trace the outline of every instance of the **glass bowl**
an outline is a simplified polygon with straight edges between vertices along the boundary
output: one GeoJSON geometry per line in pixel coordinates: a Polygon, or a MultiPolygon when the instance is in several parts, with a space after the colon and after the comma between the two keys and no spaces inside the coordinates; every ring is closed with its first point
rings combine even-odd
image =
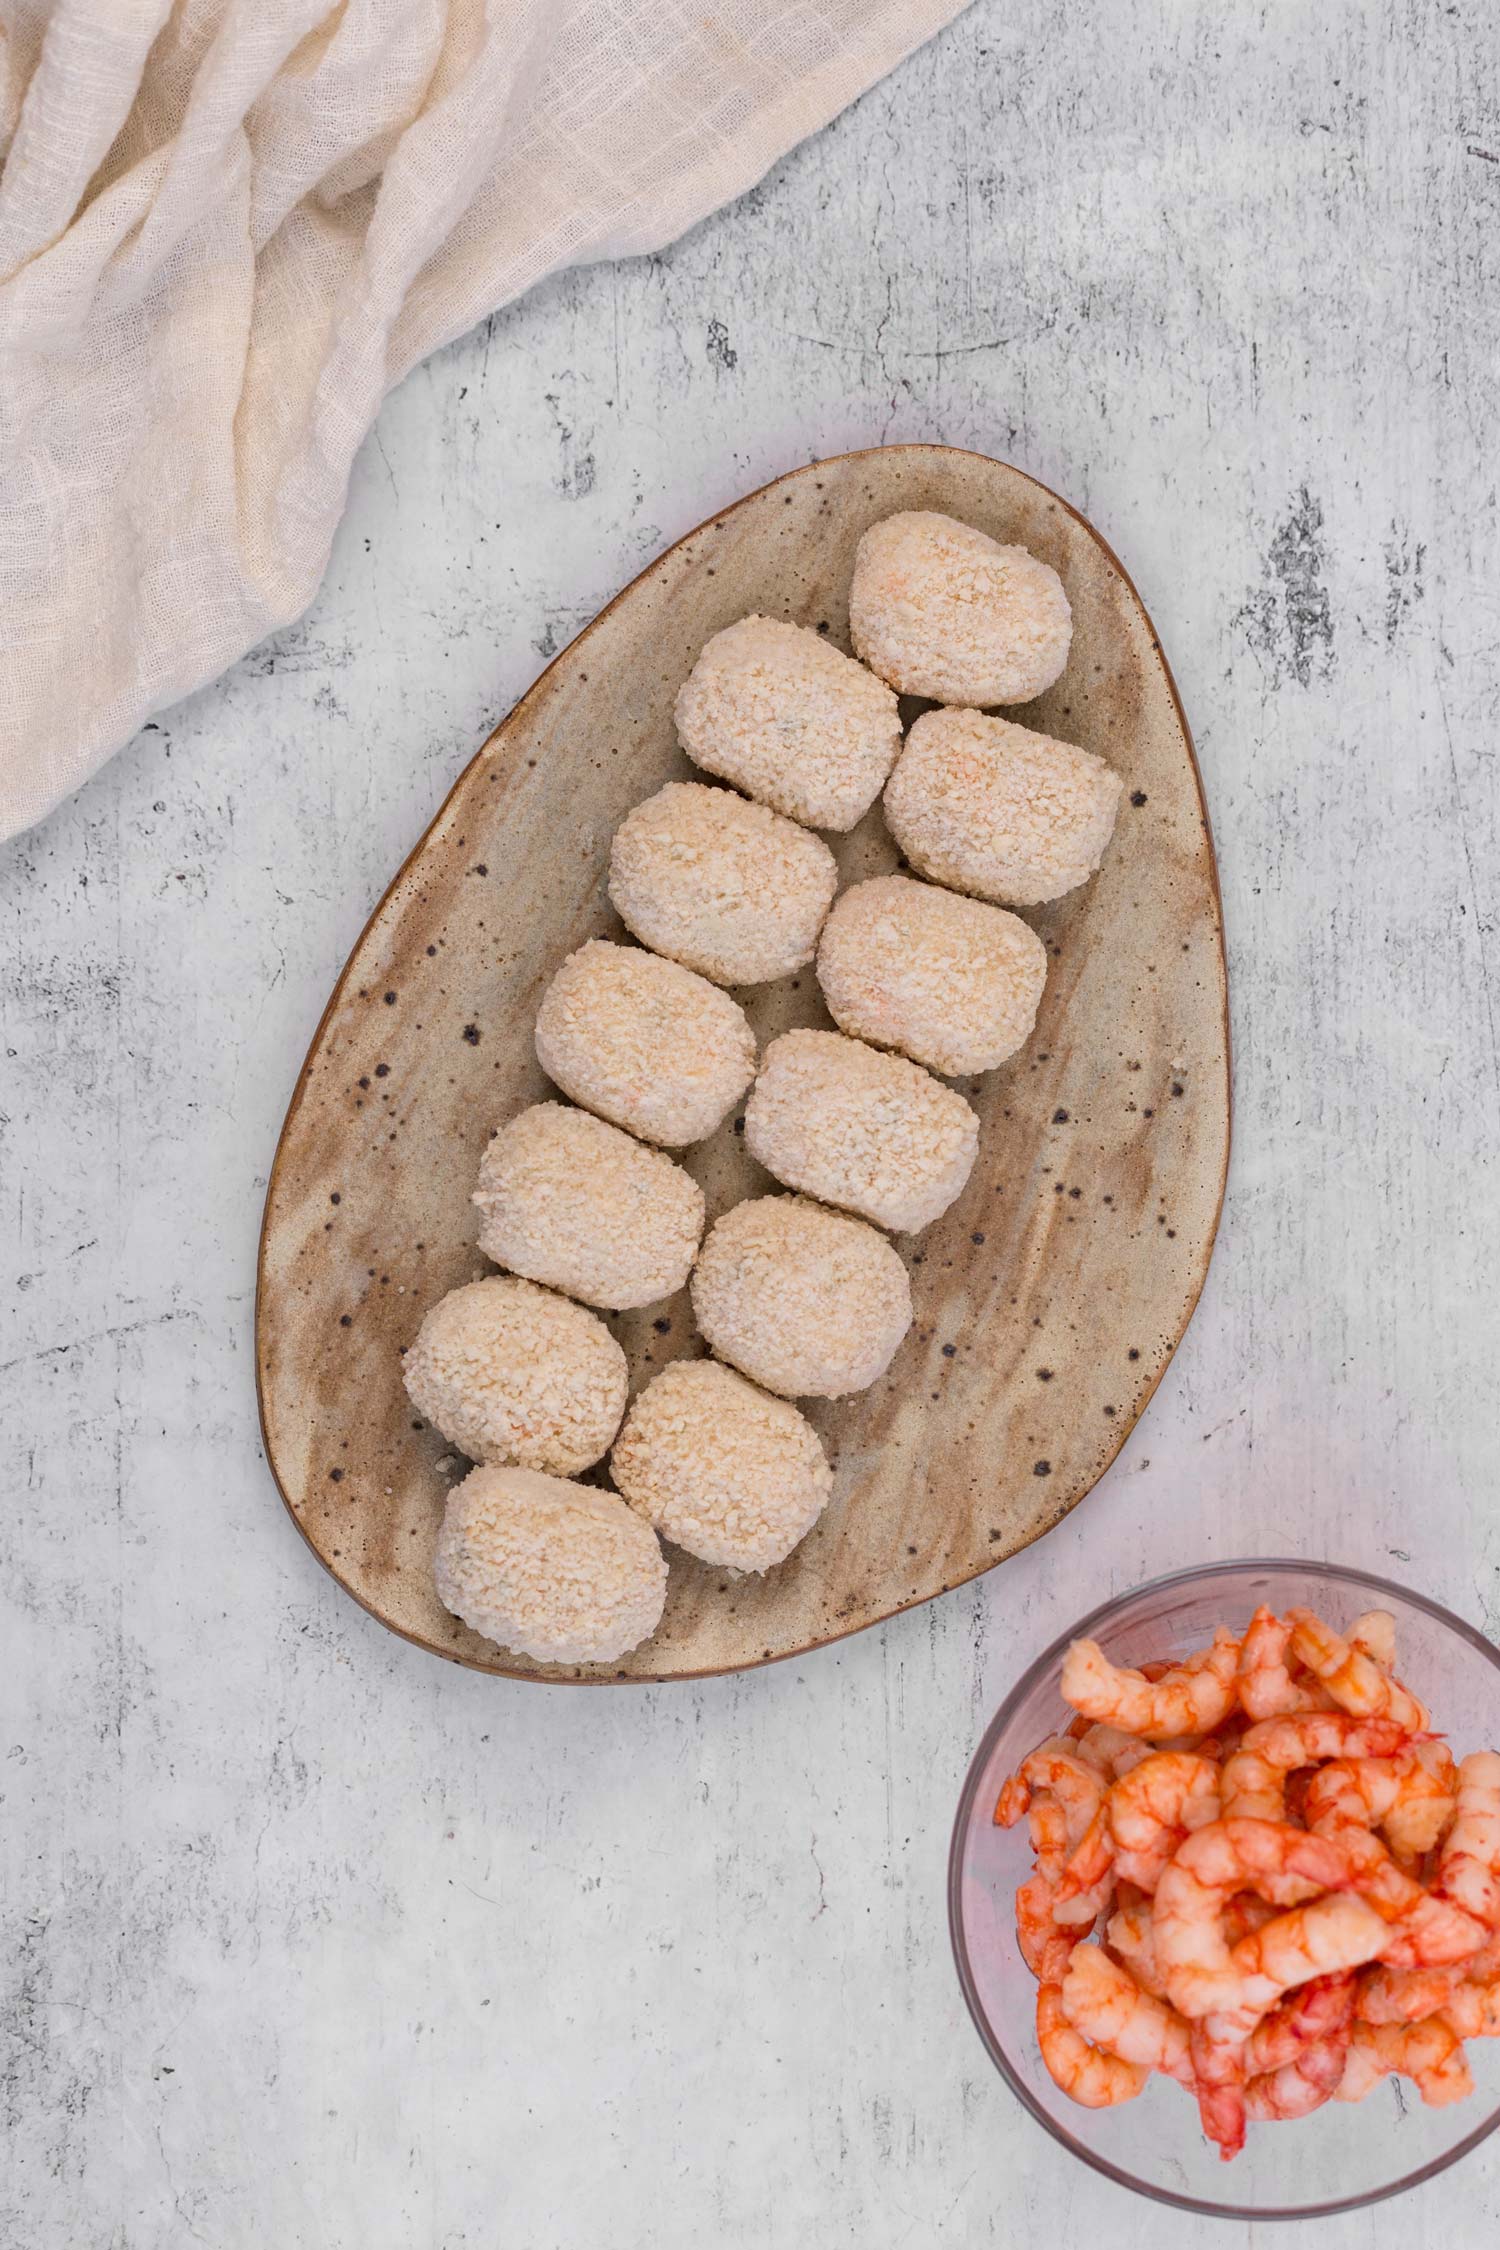
{"type": "Polygon", "coordinates": [[[1426,2108],[1409,2082],[1386,2079],[1360,2104],[1330,2103],[1295,2123],[1250,2124],[1245,2149],[1230,2163],[1201,2134],[1193,2098],[1172,2080],[1154,2074],[1141,2097],[1111,2110],[1093,2111],[1077,2106],[1055,2086],[1040,2059],[1034,2030],[1035,1984],[1016,1947],[1014,1891],[1032,1870],[1026,1822],[1006,1831],[993,1824],[993,1808],[1004,1780],[1035,1745],[1073,1717],[1060,1695],[1061,1667],[1070,1640],[1091,1637],[1119,1664],[1179,1659],[1208,1641],[1220,1622],[1240,1633],[1262,1601],[1278,1613],[1305,1605],[1342,1630],[1366,1608],[1386,1608],[1396,1617],[1397,1670],[1429,1707],[1456,1755],[1500,1745],[1500,1652],[1472,1628],[1427,1599],[1358,1570],[1284,1560],[1247,1560],[1176,1573],[1108,1602],[1082,1619],[1033,1663],[991,1721],[971,1765],[958,1807],[949,1866],[949,1913],[956,1964],[968,2007],[990,2056],[1022,2104],[1075,2156],[1124,2187],[1191,2212],[1228,2218],[1299,2219],[1357,2209],[1428,2180],[1475,2147],[1500,2123],[1500,2038],[1468,2042],[1474,2096],[1445,2108],[1426,2108]]]}

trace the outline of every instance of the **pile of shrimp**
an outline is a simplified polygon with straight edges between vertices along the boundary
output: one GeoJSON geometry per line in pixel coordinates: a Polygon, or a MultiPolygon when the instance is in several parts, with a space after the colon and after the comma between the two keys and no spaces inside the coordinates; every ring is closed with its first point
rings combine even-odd
{"type": "Polygon", "coordinates": [[[1247,2121],[1300,2118],[1330,2100],[1357,2101],[1392,2072],[1411,2079],[1426,2104],[1450,2104],[1474,2090],[1463,2042],[1500,2033],[1500,1755],[1482,1751],[1456,1764],[1421,1703],[1395,1677],[1395,1623],[1387,1612],[1369,1611],[1344,1636],[1302,1608],[1278,1617],[1262,1606],[1239,1641],[1226,1629],[1181,1665],[1120,1669],[1090,1640],[1070,1646],[1061,1691],[1077,1715],[1066,1732],[1039,1745],[1004,1785],[993,1817],[1003,1827],[1028,1817],[1036,1865],[1015,1896],[1019,1946],[1038,1983],[1036,2022],[1041,2056],[1060,2089],[1085,2106],[1102,2108],[1137,2097],[1154,2070],[1172,2076],[1196,2099],[1204,2132],[1228,2160],[1243,2147],[1247,2121]]]}

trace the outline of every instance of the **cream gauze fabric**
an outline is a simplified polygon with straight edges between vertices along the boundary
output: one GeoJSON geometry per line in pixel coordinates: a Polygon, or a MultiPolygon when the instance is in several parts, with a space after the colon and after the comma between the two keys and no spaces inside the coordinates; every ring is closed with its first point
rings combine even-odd
{"type": "Polygon", "coordinates": [[[354,457],[388,389],[425,356],[559,267],[655,249],[737,194],[956,13],[953,0],[317,0],[0,0],[0,836],[28,827],[85,779],[154,712],[204,683],[308,605],[323,575],[354,457]]]}

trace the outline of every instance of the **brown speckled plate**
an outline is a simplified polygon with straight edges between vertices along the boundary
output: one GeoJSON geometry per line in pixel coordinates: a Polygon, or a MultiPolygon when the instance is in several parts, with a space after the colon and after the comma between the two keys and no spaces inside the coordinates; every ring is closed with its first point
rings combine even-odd
{"type": "MultiPolygon", "coordinates": [[[[1157,637],[1127,577],[1092,527],[1050,492],[1005,464],[936,446],[900,446],[809,465],[726,509],[659,558],[550,666],[471,763],[378,908],[337,985],[299,1080],[272,1170],[260,1255],[256,1361],[267,1455],[291,1514],[322,1562],[375,1617],[426,1648],[477,1668],[540,1680],[654,1680],[750,1667],[834,1640],[969,1580],[1047,1531],[1091,1489],[1147,1402],[1192,1314],[1211,1254],[1228,1158],[1230,1111],[1225,962],[1213,847],[1190,739],[1157,637]],[[1079,893],[1030,916],[1054,956],[1036,1033],[1011,1065],[966,1085],[983,1118],[979,1160],[965,1193],[937,1225],[899,1245],[911,1257],[917,1322],[884,1381],[860,1398],[810,1408],[838,1469],[831,1505],[794,1557],[764,1578],[735,1581],[672,1550],[670,1594],[658,1634],[618,1666],[572,1669],[518,1659],[465,1629],[436,1602],[430,1560],[449,1479],[444,1442],[409,1410],[398,1357],[427,1306],[481,1269],[469,1192],[490,1129],[549,1091],[532,1052],[533,1015],[555,965],[590,934],[621,935],[603,890],[611,832],[630,807],[688,767],[674,740],[672,699],[707,636],[751,610],[818,626],[847,647],[847,589],[856,539],[877,518],[909,507],[940,509],[1029,547],[1059,568],[1074,608],[1074,650],[1062,682],[1019,717],[1108,756],[1127,782],[1119,825],[1101,874],[1079,893]]],[[[696,1343],[686,1296],[614,1321],[637,1383],[696,1343]]],[[[770,1185],[728,1127],[687,1158],[715,1212],[770,1185]]],[[[759,1037],[826,1019],[812,972],[745,996],[759,1037]]],[[[836,848],[846,880],[890,869],[897,859],[878,808],[836,848]]]]}

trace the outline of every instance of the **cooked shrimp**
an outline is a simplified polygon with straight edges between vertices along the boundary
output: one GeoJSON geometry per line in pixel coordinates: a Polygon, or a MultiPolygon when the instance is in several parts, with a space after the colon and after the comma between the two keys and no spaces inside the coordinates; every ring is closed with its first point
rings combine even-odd
{"type": "Polygon", "coordinates": [[[1250,2025],[1291,1987],[1362,1964],[1378,1955],[1390,1934],[1375,1909],[1348,1893],[1354,1872],[1343,1846],[1289,1827],[1246,1819],[1217,1821],[1187,1837],[1162,1875],[1154,1900],[1157,1957],[1169,1997],[1181,2013],[1195,2018],[1213,2013],[1250,2025]],[[1230,1946],[1221,1922],[1225,1901],[1245,1889],[1292,1908],[1230,1946]]]}
{"type": "Polygon", "coordinates": [[[1081,1945],[1075,1949],[1061,1987],[1061,2006],[1066,2019],[1091,2042],[1133,2063],[1166,2073],[1184,2083],[1191,2081],[1188,2022],[1166,2003],[1144,1990],[1128,1971],[1099,1946],[1081,1945]]]}
{"type": "Polygon", "coordinates": [[[1037,2038],[1043,2061],[1057,2086],[1077,2103],[1090,2108],[1105,2108],[1133,2099],[1143,2090],[1150,2072],[1145,2068],[1095,2045],[1069,2023],[1062,2009],[1062,1985],[1048,1980],[1038,1987],[1036,2015],[1037,2038]]]}
{"type": "MultiPolygon", "coordinates": [[[[1232,1703],[1229,1716],[1211,1729],[1155,1737],[1153,1747],[1160,1752],[1190,1752],[1221,1759],[1234,1745],[1234,1730],[1242,1716],[1232,1703]]],[[[1217,1640],[1185,1658],[1181,1667],[1183,1671],[1193,1674],[1222,1662],[1217,1640]]],[[[1170,1667],[1161,1667],[1157,1676],[1165,1677],[1170,1667]]],[[[1151,1677],[1149,1669],[1143,1668],[1144,1676],[1151,1677]]]]}
{"type": "Polygon", "coordinates": [[[1138,1764],[1109,1790],[1104,1809],[1117,1872],[1143,1889],[1152,1890],[1181,1838],[1219,1816],[1219,1772],[1213,1761],[1188,1751],[1156,1752],[1138,1764]]]}
{"type": "Polygon", "coordinates": [[[1094,1920],[1108,1906],[1114,1890],[1115,1856],[1103,1803],[1066,1860],[1059,1877],[1054,1908],[1057,1921],[1068,1924],[1094,1920]]]}
{"type": "Polygon", "coordinates": [[[1224,1762],[1221,1785],[1221,1810],[1224,1818],[1249,1818],[1272,1823],[1284,1823],[1287,1817],[1286,1796],[1287,1773],[1243,1746],[1224,1762]]]}
{"type": "Polygon", "coordinates": [[[1069,1856],[1068,1824],[1065,1810],[1056,1799],[1047,1795],[1039,1795],[1032,1800],[1028,1813],[1028,1830],[1037,1869],[1055,1883],[1060,1876],[1069,1856]]]}
{"type": "Polygon", "coordinates": [[[1286,1660],[1292,1634],[1291,1622],[1276,1617],[1264,1604],[1253,1615],[1242,1642],[1238,1662],[1237,1689],[1242,1707],[1252,1720],[1261,1721],[1323,1707],[1327,1699],[1316,1681],[1309,1678],[1295,1679],[1286,1660]]]}
{"type": "Polygon", "coordinates": [[[1207,2139],[1219,2146],[1221,2160],[1230,2161],[1244,2146],[1246,2119],[1245,2092],[1244,2027],[1225,2027],[1218,2018],[1210,2017],[1192,2022],[1189,2053],[1202,2130],[1207,2139]]]}
{"type": "Polygon", "coordinates": [[[1052,1885],[1051,1918],[1064,1925],[1092,1924],[1107,1903],[1112,1874],[1108,1853],[1096,1854],[1090,1841],[1099,1830],[1105,1785],[1100,1768],[1081,1753],[1082,1745],[1056,1736],[1033,1751],[1005,1784],[996,1807],[995,1821],[1008,1827],[1028,1812],[1038,1868],[1052,1885]],[[1077,1860],[1080,1869],[1093,1858],[1101,1862],[1086,1880],[1079,1873],[1067,1874],[1077,1860]]]}
{"type": "Polygon", "coordinates": [[[1212,1762],[1189,1753],[1148,1752],[1109,1791],[1064,1870],[1058,1893],[1060,1919],[1071,1919],[1065,1905],[1079,1896],[1101,1908],[1108,1882],[1116,1873],[1149,1892],[1182,1835],[1217,1816],[1217,1769],[1212,1762]]]}
{"type": "Polygon", "coordinates": [[[1396,1620],[1389,1611],[1375,1609],[1363,1613],[1355,1619],[1349,1630],[1348,1636],[1351,1646],[1367,1655],[1388,1672],[1394,1667],[1396,1620]]]}
{"type": "Polygon", "coordinates": [[[1399,1865],[1369,1831],[1359,1828],[1344,1831],[1336,1841],[1348,1860],[1351,1884],[1390,1926],[1378,1956],[1383,1963],[1405,1967],[1440,1965],[1465,1959],[1483,1943],[1484,1928],[1449,1900],[1433,1895],[1399,1865]]]}
{"type": "Polygon", "coordinates": [[[1405,1861],[1417,1862],[1439,1843],[1455,1815],[1457,1799],[1457,1766],[1445,1742],[1428,1740],[1416,1743],[1398,1760],[1405,1768],[1403,1785],[1394,1805],[1379,1825],[1393,1850],[1405,1861]]]}
{"type": "Polygon", "coordinates": [[[1117,1906],[1106,1925],[1105,1942],[1130,1973],[1141,1989],[1159,1999],[1165,1999],[1165,1990],[1156,1956],[1150,1895],[1140,1894],[1117,1906]]]}
{"type": "Polygon", "coordinates": [[[1373,2023],[1413,2021],[1445,2010],[1452,1994],[1465,1984],[1485,1985],[1500,1978],[1500,1937],[1495,1937],[1461,1962],[1425,1968],[1393,1968],[1381,1964],[1365,1972],[1359,1982],[1357,2010],[1362,2019],[1373,2023]]]}
{"type": "Polygon", "coordinates": [[[1211,1648],[1152,1682],[1143,1672],[1115,1666],[1094,1641],[1076,1640],[1068,1650],[1061,1677],[1064,1700],[1096,1721],[1114,1725],[1131,1734],[1156,1738],[1209,1732],[1220,1724],[1233,1707],[1238,1643],[1221,1627],[1211,1648]]]}
{"type": "Polygon", "coordinates": [[[1221,1765],[1240,1745],[1250,1722],[1242,1712],[1235,1711],[1213,1732],[1194,1738],[1189,1737],[1161,1743],[1156,1746],[1162,1749],[1189,1748],[1221,1765]]]}
{"type": "Polygon", "coordinates": [[[1442,2106],[1466,2097],[1473,2091],[1473,2082],[1458,2034],[1440,2017],[1430,2017],[1413,2024],[1355,2024],[1345,2067],[1334,2098],[1345,2102],[1361,2100],[1382,2077],[1394,2073],[1412,2078],[1425,2105],[1442,2106]]]}
{"type": "Polygon", "coordinates": [[[1116,1781],[1153,1753],[1150,1744],[1123,1730],[1106,1724],[1084,1721],[1085,1730],[1078,1742],[1078,1754],[1098,1767],[1107,1780],[1116,1781]]]}
{"type": "Polygon", "coordinates": [[[1381,1824],[1396,1802],[1404,1779],[1398,1759],[1388,1757],[1346,1757],[1329,1760],[1312,1775],[1303,1801],[1307,1828],[1321,1833],[1334,1834],[1349,1828],[1372,1829],[1381,1824]]]}
{"type": "Polygon", "coordinates": [[[1063,1737],[1051,1737],[1031,1752],[1004,1784],[995,1809],[995,1824],[1010,1828],[1027,1812],[1035,1795],[1042,1792],[1061,1804],[1068,1818],[1072,1843],[1076,1842],[1097,1809],[1104,1787],[1097,1769],[1078,1754],[1076,1745],[1063,1737]]]}
{"type": "Polygon", "coordinates": [[[1294,1770],[1326,1759],[1383,1757],[1399,1749],[1407,1739],[1402,1729],[1385,1720],[1358,1720],[1343,1712],[1316,1712],[1265,1720],[1249,1728],[1240,1747],[1224,1765],[1221,1784],[1224,1816],[1279,1821],[1286,1819],[1286,1777],[1294,1770]]]}
{"type": "Polygon", "coordinates": [[[1391,1757],[1354,1755],[1330,1759],[1310,1778],[1304,1805],[1307,1826],[1334,1835],[1351,1827],[1379,1827],[1400,1859],[1414,1862],[1438,1840],[1456,1805],[1453,1760],[1443,1745],[1423,1741],[1391,1757]]]}
{"type": "Polygon", "coordinates": [[[1297,1769],[1285,1777],[1285,1818],[1294,1825],[1306,1827],[1305,1808],[1307,1791],[1314,1769],[1297,1769]]]}
{"type": "Polygon", "coordinates": [[[1442,1967],[1419,1969],[1393,1969],[1380,1964],[1365,1973],[1359,1984],[1357,2010],[1360,2020],[1376,2024],[1411,2022],[1442,2011],[1463,1980],[1464,1964],[1452,1964],[1442,1967]]]}
{"type": "Polygon", "coordinates": [[[1434,1890],[1440,1895],[1455,1902],[1489,1930],[1500,1930],[1500,1754],[1482,1751],[1465,1758],[1458,1767],[1455,1818],[1442,1845],[1434,1890]]]}
{"type": "Polygon", "coordinates": [[[1017,1888],[1015,1904],[1018,1943],[1025,1963],[1039,1981],[1059,1981],[1064,1974],[1073,1948],[1088,1933],[1081,1928],[1063,1929],[1056,1923],[1053,1910],[1053,1885],[1045,1874],[1038,1872],[1017,1888]]]}
{"type": "Polygon", "coordinates": [[[1500,1978],[1484,1983],[1469,1982],[1458,1986],[1442,2005],[1441,2013],[1444,2021],[1463,2039],[1478,2037],[1500,2037],[1500,1978]]]}
{"type": "Polygon", "coordinates": [[[1234,1946],[1231,1965],[1242,1980],[1245,1997],[1260,2008],[1276,1995],[1321,1976],[1360,1966],[1376,1956],[1385,1933],[1379,1914],[1363,1899],[1350,1893],[1337,1891],[1277,1916],[1234,1946]]]}
{"type": "Polygon", "coordinates": [[[1352,2034],[1356,1993],[1355,1973],[1316,1979],[1292,1994],[1257,2025],[1246,2043],[1247,2082],[1244,2101],[1248,2116],[1258,2120],[1287,2119],[1307,2115],[1331,2098],[1341,2081],[1352,2034]]]}
{"type": "Polygon", "coordinates": [[[1285,2121],[1305,2117],[1334,2097],[1346,2069],[1349,2041],[1344,2037],[1312,2042],[1290,2061],[1269,2072],[1249,2077],[1243,2090],[1246,2116],[1253,2121],[1285,2121]]]}
{"type": "Polygon", "coordinates": [[[1225,1902],[1221,1919],[1224,1934],[1231,1945],[1243,1937],[1262,1927],[1276,1915],[1278,1908],[1251,1892],[1245,1891],[1234,1894],[1225,1902]]]}
{"type": "Polygon", "coordinates": [[[1355,2016],[1357,2000],[1357,1976],[1353,1970],[1318,1978],[1297,1989],[1264,2016],[1250,2034],[1246,2044],[1246,2066],[1253,2076],[1274,2071],[1295,2060],[1307,2047],[1343,2036],[1345,2045],[1355,2016]]]}
{"type": "Polygon", "coordinates": [[[1425,1707],[1368,1655],[1305,1609],[1292,1609],[1287,1615],[1293,1629],[1292,1644],[1298,1659],[1314,1673],[1342,1708],[1360,1717],[1385,1717],[1393,1720],[1410,1734],[1426,1732],[1429,1717],[1425,1707]]]}

